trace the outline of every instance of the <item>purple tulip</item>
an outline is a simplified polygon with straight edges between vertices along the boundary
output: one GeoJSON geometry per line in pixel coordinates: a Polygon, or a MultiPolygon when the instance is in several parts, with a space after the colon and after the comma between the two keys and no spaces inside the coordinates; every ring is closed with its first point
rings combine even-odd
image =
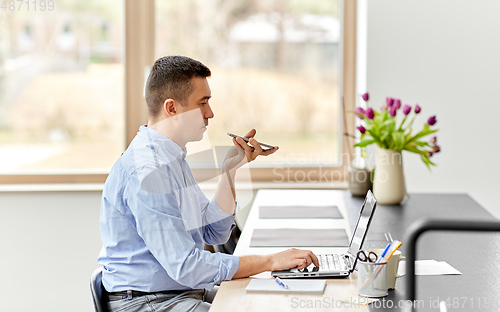
{"type": "Polygon", "coordinates": [[[366,117],[371,120],[375,117],[375,116],[374,112],[372,108],[368,108],[366,111],[366,117]]]}
{"type": "Polygon", "coordinates": [[[391,107],[393,105],[394,101],[394,99],[389,97],[386,97],[386,104],[387,104],[386,108],[391,107]]]}
{"type": "Polygon", "coordinates": [[[363,100],[367,102],[369,99],[369,93],[368,92],[362,95],[363,100]]]}
{"type": "Polygon", "coordinates": [[[357,113],[359,118],[362,119],[365,117],[361,115],[365,115],[366,113],[364,109],[360,107],[358,107],[355,109],[355,113],[357,113]]]}
{"type": "Polygon", "coordinates": [[[416,114],[420,113],[421,109],[419,105],[418,104],[415,106],[415,110],[414,110],[416,114]]]}
{"type": "Polygon", "coordinates": [[[390,109],[390,116],[395,117],[396,115],[397,109],[395,105],[393,105],[390,109]]]}
{"type": "Polygon", "coordinates": [[[363,114],[363,115],[365,114],[365,110],[363,108],[359,107],[358,107],[355,109],[355,113],[359,114],[363,114]]]}
{"type": "Polygon", "coordinates": [[[429,118],[427,122],[428,122],[428,124],[432,126],[433,125],[437,122],[436,116],[433,116],[429,118]]]}
{"type": "Polygon", "coordinates": [[[434,154],[435,153],[439,153],[440,151],[440,147],[438,146],[437,146],[433,147],[434,154]]]}
{"type": "Polygon", "coordinates": [[[400,99],[396,99],[394,102],[394,107],[395,105],[396,109],[399,109],[401,106],[401,101],[400,99]]]}
{"type": "Polygon", "coordinates": [[[404,105],[403,109],[403,113],[406,115],[407,115],[411,112],[412,108],[410,105],[404,105]]]}
{"type": "Polygon", "coordinates": [[[434,153],[431,151],[428,152],[428,157],[432,157],[434,153]]]}
{"type": "Polygon", "coordinates": [[[434,136],[430,139],[430,141],[432,144],[436,144],[437,140],[437,138],[438,137],[434,136]]]}
{"type": "Polygon", "coordinates": [[[366,130],[363,126],[358,126],[357,129],[361,132],[359,133],[363,134],[367,131],[366,130]]]}

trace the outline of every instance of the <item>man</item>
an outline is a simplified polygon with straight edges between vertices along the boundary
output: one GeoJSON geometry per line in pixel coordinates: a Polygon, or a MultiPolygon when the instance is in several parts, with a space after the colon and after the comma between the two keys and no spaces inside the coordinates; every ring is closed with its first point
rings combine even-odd
{"type": "Polygon", "coordinates": [[[209,101],[211,94],[207,79],[211,74],[210,70],[198,61],[183,56],[169,56],[158,59],[153,66],[146,85],[146,100],[148,108],[148,124],[140,127],[139,132],[111,170],[103,191],[101,214],[101,233],[103,245],[98,261],[103,267],[103,283],[110,296],[108,305],[111,311],[207,311],[215,293],[214,286],[225,280],[245,277],[271,270],[283,270],[295,267],[302,269],[313,263],[319,265],[316,256],[310,251],[293,249],[267,256],[248,256],[238,257],[204,250],[204,244],[222,244],[227,241],[234,226],[235,198],[233,181],[238,168],[262,155],[266,156],[276,152],[277,148],[264,151],[254,138],[255,130],[251,130],[247,135],[250,145],[240,138],[233,139],[233,145],[223,163],[221,176],[213,199],[208,200],[195,181],[186,161],[186,143],[201,140],[208,124],[208,120],[214,117],[209,101]]]}

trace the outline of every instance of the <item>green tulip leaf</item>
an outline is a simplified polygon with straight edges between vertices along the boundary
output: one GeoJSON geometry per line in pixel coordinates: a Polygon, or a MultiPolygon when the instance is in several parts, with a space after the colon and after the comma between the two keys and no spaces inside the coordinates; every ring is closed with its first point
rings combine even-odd
{"type": "Polygon", "coordinates": [[[438,131],[439,130],[426,130],[424,125],[424,130],[418,133],[414,136],[409,139],[407,143],[413,141],[417,140],[423,137],[434,133],[438,131]]]}
{"type": "Polygon", "coordinates": [[[379,134],[375,131],[371,129],[366,129],[367,131],[373,138],[374,139],[377,141],[380,141],[379,136],[379,134]]]}
{"type": "Polygon", "coordinates": [[[385,120],[387,121],[383,122],[381,126],[383,127],[386,126],[390,126],[390,125],[395,123],[396,122],[392,119],[388,119],[390,120],[385,120]]]}
{"type": "Polygon", "coordinates": [[[435,166],[435,164],[431,161],[430,160],[427,154],[423,155],[424,154],[421,154],[421,158],[426,165],[429,170],[431,170],[431,167],[429,166],[435,166]]]}
{"type": "Polygon", "coordinates": [[[392,133],[392,137],[394,141],[395,150],[402,150],[405,144],[404,137],[404,132],[400,131],[397,131],[392,133]]]}
{"type": "Polygon", "coordinates": [[[422,147],[430,147],[430,144],[427,142],[415,142],[416,145],[422,147]]]}
{"type": "Polygon", "coordinates": [[[372,139],[371,140],[368,139],[364,140],[360,140],[362,141],[354,145],[354,147],[365,147],[376,142],[376,140],[372,139]]]}

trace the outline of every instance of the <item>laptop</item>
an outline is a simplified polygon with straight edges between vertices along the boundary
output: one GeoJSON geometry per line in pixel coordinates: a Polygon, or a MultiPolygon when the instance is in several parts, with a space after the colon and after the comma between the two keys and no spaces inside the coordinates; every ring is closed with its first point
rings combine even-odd
{"type": "Polygon", "coordinates": [[[369,190],[366,196],[363,204],[361,208],[359,217],[351,239],[347,253],[343,254],[324,254],[316,255],[320,263],[320,267],[316,267],[312,264],[308,267],[301,270],[294,268],[283,271],[271,271],[273,277],[288,278],[315,277],[344,277],[349,276],[352,271],[353,273],[356,263],[356,257],[363,244],[375,210],[377,202],[371,191],[369,190]]]}

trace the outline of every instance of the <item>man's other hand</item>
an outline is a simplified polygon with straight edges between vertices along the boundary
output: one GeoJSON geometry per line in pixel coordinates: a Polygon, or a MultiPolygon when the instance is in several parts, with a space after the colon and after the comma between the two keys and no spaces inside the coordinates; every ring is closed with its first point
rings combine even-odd
{"type": "Polygon", "coordinates": [[[273,154],[280,148],[276,146],[272,149],[263,150],[259,143],[254,138],[256,131],[254,128],[247,133],[244,137],[249,139],[249,144],[239,137],[233,138],[233,142],[234,146],[228,152],[224,160],[223,167],[227,170],[235,170],[239,168],[245,164],[253,161],[259,156],[267,156],[273,154]]]}

